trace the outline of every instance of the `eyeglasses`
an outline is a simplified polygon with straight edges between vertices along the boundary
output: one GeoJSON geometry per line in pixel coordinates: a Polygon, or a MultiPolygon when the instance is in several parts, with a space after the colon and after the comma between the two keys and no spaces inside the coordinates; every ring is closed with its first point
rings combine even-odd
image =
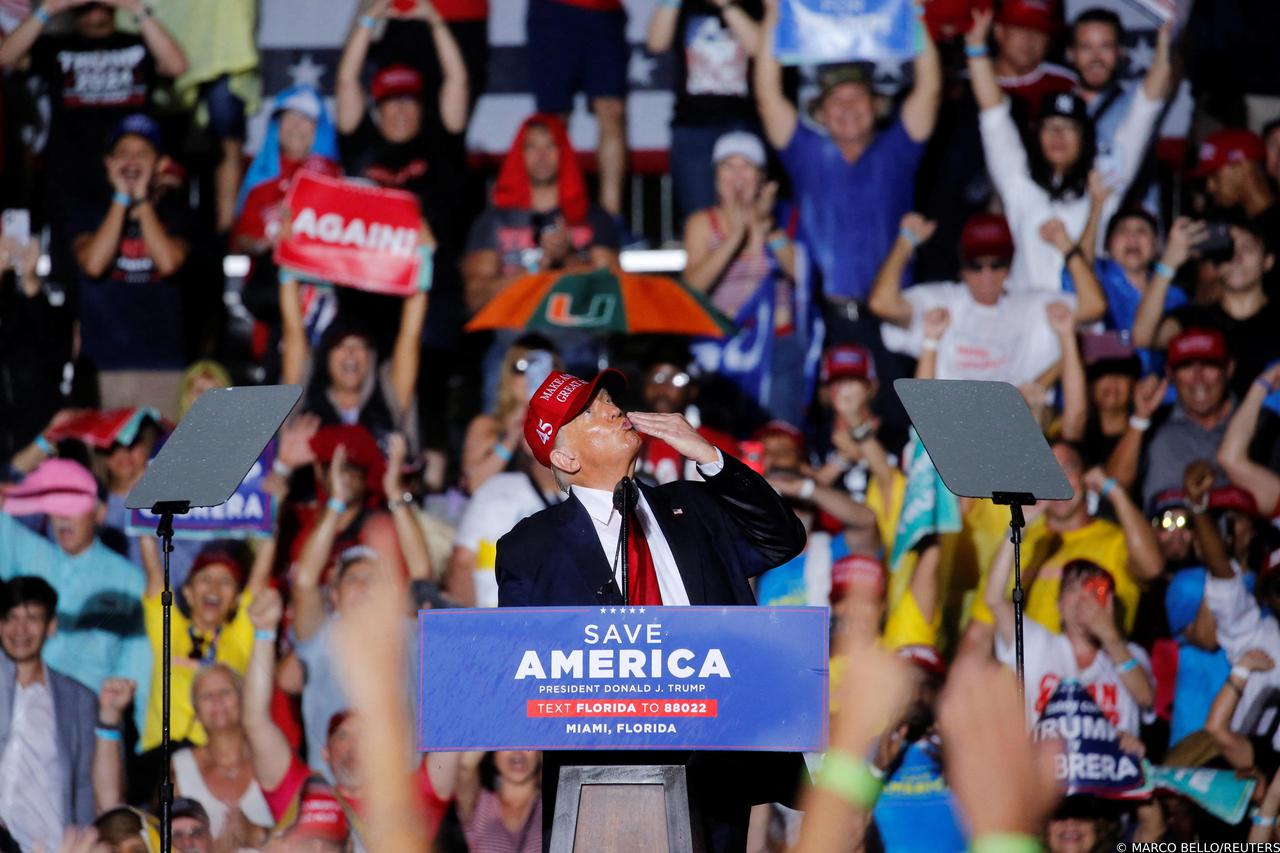
{"type": "Polygon", "coordinates": [[[1011,262],[1007,259],[990,259],[986,260],[976,259],[965,262],[965,268],[971,271],[978,272],[986,270],[1007,270],[1011,262]]]}
{"type": "Polygon", "coordinates": [[[676,388],[682,388],[690,384],[691,378],[687,372],[682,371],[671,373],[664,371],[655,372],[650,378],[649,383],[659,385],[670,384],[676,388]]]}
{"type": "Polygon", "coordinates": [[[1186,527],[1188,523],[1188,519],[1185,513],[1175,510],[1171,510],[1163,513],[1158,517],[1152,520],[1153,526],[1168,532],[1175,531],[1186,527]]]}
{"type": "Polygon", "coordinates": [[[189,841],[212,837],[211,836],[210,830],[202,826],[198,826],[187,830],[180,830],[176,829],[172,830],[172,840],[177,841],[189,841]]]}

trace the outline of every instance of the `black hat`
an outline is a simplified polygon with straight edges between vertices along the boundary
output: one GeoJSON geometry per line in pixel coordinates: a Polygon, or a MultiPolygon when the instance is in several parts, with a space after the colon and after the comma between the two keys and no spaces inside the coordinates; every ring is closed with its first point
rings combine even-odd
{"type": "Polygon", "coordinates": [[[1040,105],[1039,116],[1041,121],[1054,116],[1058,116],[1072,119],[1083,126],[1089,122],[1089,117],[1086,104],[1081,98],[1070,92],[1050,93],[1043,96],[1040,105]]]}

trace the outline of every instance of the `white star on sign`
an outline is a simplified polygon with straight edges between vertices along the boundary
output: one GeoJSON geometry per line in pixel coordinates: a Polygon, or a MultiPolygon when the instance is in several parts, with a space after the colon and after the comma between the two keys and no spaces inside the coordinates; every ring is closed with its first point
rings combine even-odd
{"type": "Polygon", "coordinates": [[[610,614],[612,614],[616,613],[616,608],[610,608],[610,614]]]}
{"type": "Polygon", "coordinates": [[[326,71],[325,67],[314,62],[310,53],[304,53],[298,62],[288,67],[288,73],[294,86],[311,86],[319,89],[322,78],[326,71]]]}
{"type": "Polygon", "coordinates": [[[652,77],[657,60],[648,56],[642,48],[637,45],[632,51],[628,67],[628,78],[630,83],[637,86],[651,86],[653,82],[652,77]]]}
{"type": "Polygon", "coordinates": [[[1127,51],[1127,55],[1130,75],[1137,77],[1145,73],[1154,60],[1155,54],[1153,43],[1149,43],[1145,38],[1139,36],[1134,46],[1127,51]]]}
{"type": "Polygon", "coordinates": [[[645,613],[645,609],[643,607],[639,608],[639,614],[643,614],[645,613]]]}
{"type": "Polygon", "coordinates": [[[606,612],[606,608],[602,607],[600,610],[601,614],[605,614],[606,612]]]}

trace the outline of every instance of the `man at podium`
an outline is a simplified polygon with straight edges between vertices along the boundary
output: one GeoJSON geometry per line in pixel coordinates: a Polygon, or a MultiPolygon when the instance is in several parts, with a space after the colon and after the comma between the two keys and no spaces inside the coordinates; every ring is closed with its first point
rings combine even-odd
{"type": "MultiPolygon", "coordinates": [[[[769,484],[740,461],[717,450],[678,414],[624,413],[610,393],[626,385],[620,372],[607,369],[590,382],[566,373],[552,373],[531,398],[523,432],[537,462],[550,468],[568,499],[522,521],[497,543],[496,570],[500,606],[701,605],[755,605],[749,579],[792,559],[803,550],[806,537],[801,523],[769,484]],[[663,441],[696,464],[703,482],[680,481],[653,488],[641,485],[632,503],[626,543],[622,541],[621,497],[624,479],[633,477],[644,434],[663,441]],[[622,550],[627,550],[627,589],[623,591],[622,550]]],[[[544,764],[544,843],[549,839],[560,764],[689,764],[690,790],[699,791],[709,850],[742,850],[752,803],[791,800],[800,772],[800,756],[781,754],[714,754],[602,753],[547,754],[544,764]]]]}

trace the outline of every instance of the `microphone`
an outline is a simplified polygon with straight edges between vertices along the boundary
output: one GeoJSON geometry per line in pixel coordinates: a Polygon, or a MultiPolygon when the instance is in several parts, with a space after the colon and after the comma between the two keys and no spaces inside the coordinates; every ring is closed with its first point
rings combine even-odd
{"type": "Polygon", "coordinates": [[[630,508],[635,505],[637,488],[634,480],[629,477],[623,477],[613,491],[613,508],[621,514],[625,516],[630,508]]]}
{"type": "Polygon", "coordinates": [[[620,515],[620,523],[619,537],[615,554],[615,567],[620,562],[621,595],[625,604],[628,595],[629,587],[629,526],[630,509],[637,504],[638,490],[633,479],[624,476],[619,482],[613,491],[613,507],[620,515]]]}

